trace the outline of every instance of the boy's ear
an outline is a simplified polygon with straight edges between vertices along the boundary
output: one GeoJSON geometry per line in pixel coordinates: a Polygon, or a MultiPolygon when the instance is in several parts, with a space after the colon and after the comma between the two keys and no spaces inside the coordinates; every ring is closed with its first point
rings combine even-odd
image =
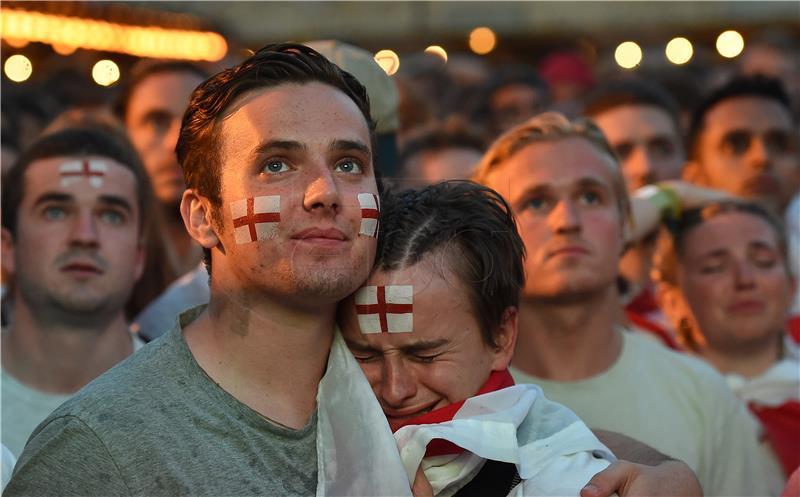
{"type": "Polygon", "coordinates": [[[518,308],[514,306],[509,306],[504,310],[501,322],[494,334],[494,339],[496,344],[492,366],[492,370],[497,371],[501,371],[508,368],[514,353],[518,331],[518,308]]]}
{"type": "Polygon", "coordinates": [[[192,189],[188,189],[184,191],[181,202],[180,211],[186,228],[189,234],[203,247],[209,249],[213,248],[219,245],[221,241],[217,233],[212,220],[212,207],[209,200],[192,189]]]}

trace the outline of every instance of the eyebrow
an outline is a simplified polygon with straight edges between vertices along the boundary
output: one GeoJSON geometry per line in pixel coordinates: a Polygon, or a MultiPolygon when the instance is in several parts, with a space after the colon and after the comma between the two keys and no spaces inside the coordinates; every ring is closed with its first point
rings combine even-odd
{"type": "Polygon", "coordinates": [[[331,150],[338,151],[348,151],[355,150],[371,158],[371,152],[368,146],[360,141],[352,140],[333,140],[329,146],[331,150]]]}
{"type": "Polygon", "coordinates": [[[130,213],[132,212],[132,208],[130,203],[124,198],[112,195],[101,195],[99,198],[100,203],[119,207],[130,213]]]}
{"type": "Polygon", "coordinates": [[[273,150],[298,151],[307,150],[306,146],[299,142],[291,140],[270,140],[259,145],[254,149],[252,154],[254,157],[260,155],[265,154],[273,150]]]}
{"type": "MultiPolygon", "coordinates": [[[[446,339],[437,339],[439,340],[418,341],[412,344],[400,347],[399,348],[404,354],[412,354],[432,350],[448,344],[450,341],[446,339]]],[[[368,353],[380,353],[381,351],[363,342],[345,339],[347,346],[351,349],[357,352],[368,353]]]]}
{"type": "Polygon", "coordinates": [[[591,177],[582,177],[577,183],[579,187],[584,188],[596,188],[609,189],[609,187],[606,183],[591,177]]]}
{"type": "Polygon", "coordinates": [[[45,192],[37,198],[38,199],[34,202],[34,206],[38,206],[45,203],[52,202],[59,202],[64,203],[73,201],[74,197],[71,195],[62,193],[54,192],[45,192]]]}

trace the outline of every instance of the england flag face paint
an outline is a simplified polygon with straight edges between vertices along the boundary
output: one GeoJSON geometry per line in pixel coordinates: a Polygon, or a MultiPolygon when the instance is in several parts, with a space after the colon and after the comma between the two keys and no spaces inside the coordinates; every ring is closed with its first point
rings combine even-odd
{"type": "Polygon", "coordinates": [[[92,159],[82,159],[80,160],[70,160],[65,162],[59,166],[60,183],[62,187],[67,187],[78,181],[88,181],[93,187],[98,188],[102,187],[104,177],[108,169],[106,162],[102,160],[92,159]]]}
{"type": "Polygon", "coordinates": [[[277,228],[280,221],[280,196],[262,196],[252,197],[233,202],[230,205],[235,233],[236,244],[243,244],[273,238],[277,233],[277,228]]]}
{"type": "Polygon", "coordinates": [[[361,220],[359,234],[364,236],[377,237],[378,231],[378,218],[380,210],[380,205],[378,195],[371,193],[359,193],[357,197],[361,210],[361,220]]]}
{"type": "Polygon", "coordinates": [[[358,321],[362,334],[385,333],[409,333],[413,331],[413,287],[409,285],[390,286],[365,286],[358,290],[355,295],[356,310],[358,317],[358,321]]]}

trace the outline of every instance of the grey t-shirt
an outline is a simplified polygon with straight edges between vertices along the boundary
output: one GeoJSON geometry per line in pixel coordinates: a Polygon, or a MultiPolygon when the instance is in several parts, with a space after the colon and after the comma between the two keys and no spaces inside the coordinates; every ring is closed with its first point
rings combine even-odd
{"type": "Polygon", "coordinates": [[[194,359],[180,331],[199,314],[202,307],[184,313],[176,327],[91,383],[50,415],[35,431],[18,462],[4,496],[29,495],[41,496],[60,495],[105,496],[128,495],[157,496],[195,495],[222,496],[278,495],[285,496],[307,496],[315,494],[317,479],[316,433],[317,420],[315,414],[307,426],[299,430],[288,429],[271,422],[234,398],[207,376],[194,359]]]}

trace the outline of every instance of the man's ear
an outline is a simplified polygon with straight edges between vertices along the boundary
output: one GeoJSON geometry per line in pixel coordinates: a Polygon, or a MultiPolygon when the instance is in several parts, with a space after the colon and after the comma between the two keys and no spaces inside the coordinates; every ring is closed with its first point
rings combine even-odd
{"type": "Polygon", "coordinates": [[[186,189],[183,194],[180,209],[185,226],[189,234],[203,247],[209,249],[216,247],[220,244],[220,240],[217,234],[212,221],[211,203],[208,199],[198,193],[193,189],[186,189]]]}
{"type": "Polygon", "coordinates": [[[13,237],[9,230],[5,228],[2,228],[2,233],[0,243],[2,251],[2,256],[1,261],[3,274],[14,275],[14,244],[13,237]]]}
{"type": "Polygon", "coordinates": [[[494,357],[492,367],[492,371],[501,371],[508,368],[514,353],[518,331],[518,308],[514,306],[509,306],[504,310],[499,327],[495,330],[494,339],[496,344],[494,357]]]}

